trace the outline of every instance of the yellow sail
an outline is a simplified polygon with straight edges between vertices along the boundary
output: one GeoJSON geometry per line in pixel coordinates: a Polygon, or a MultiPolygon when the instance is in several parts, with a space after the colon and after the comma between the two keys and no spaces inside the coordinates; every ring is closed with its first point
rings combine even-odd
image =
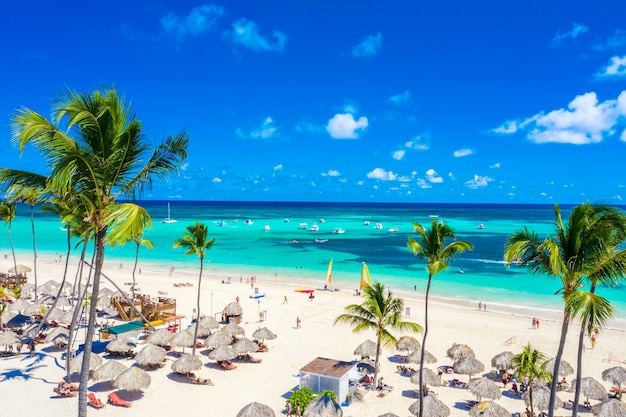
{"type": "Polygon", "coordinates": [[[370,284],[370,276],[369,271],[367,266],[364,261],[362,264],[361,282],[360,285],[360,289],[363,290],[366,286],[370,284]]]}
{"type": "Polygon", "coordinates": [[[332,269],[333,259],[331,259],[328,266],[327,279],[327,286],[330,288],[332,285],[332,269]]]}

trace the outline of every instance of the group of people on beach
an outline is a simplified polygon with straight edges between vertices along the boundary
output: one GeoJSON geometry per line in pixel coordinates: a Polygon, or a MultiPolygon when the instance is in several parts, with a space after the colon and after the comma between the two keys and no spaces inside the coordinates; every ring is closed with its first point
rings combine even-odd
{"type": "Polygon", "coordinates": [[[539,329],[540,322],[539,319],[535,318],[533,318],[532,321],[532,329],[539,329]]]}
{"type": "Polygon", "coordinates": [[[478,310],[481,311],[481,310],[483,311],[487,311],[487,307],[486,303],[484,303],[481,301],[479,301],[478,306],[478,310]]]}

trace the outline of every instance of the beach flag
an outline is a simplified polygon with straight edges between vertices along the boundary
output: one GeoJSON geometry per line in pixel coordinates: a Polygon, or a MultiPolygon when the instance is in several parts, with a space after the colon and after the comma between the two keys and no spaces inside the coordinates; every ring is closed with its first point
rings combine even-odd
{"type": "Polygon", "coordinates": [[[366,286],[370,284],[370,276],[368,268],[364,261],[363,263],[362,261],[362,267],[361,278],[360,289],[363,290],[366,286]]]}
{"type": "Polygon", "coordinates": [[[330,288],[332,285],[332,269],[333,259],[331,259],[328,266],[327,277],[327,286],[330,288]]]}

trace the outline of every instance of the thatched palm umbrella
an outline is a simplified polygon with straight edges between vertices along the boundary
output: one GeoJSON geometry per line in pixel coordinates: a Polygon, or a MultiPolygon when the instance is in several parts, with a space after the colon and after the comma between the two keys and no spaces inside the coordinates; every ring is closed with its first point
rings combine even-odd
{"type": "Polygon", "coordinates": [[[116,360],[108,360],[103,364],[99,366],[91,371],[91,378],[96,381],[103,380],[112,380],[128,369],[128,367],[116,360]]]}
{"type": "Polygon", "coordinates": [[[162,363],[166,355],[167,351],[161,347],[154,344],[148,343],[144,348],[135,355],[135,361],[141,366],[150,366],[157,365],[162,363]]]}
{"type": "Polygon", "coordinates": [[[33,303],[26,307],[22,312],[25,315],[33,315],[42,314],[47,308],[44,304],[38,303],[33,303]]]}
{"type": "MultiPolygon", "coordinates": [[[[559,376],[564,377],[573,374],[574,370],[572,366],[565,360],[561,360],[559,367],[559,376]]],[[[552,373],[554,369],[555,359],[553,358],[543,364],[543,369],[548,372],[552,373]]]]}
{"type": "Polygon", "coordinates": [[[261,340],[263,342],[266,340],[272,340],[277,338],[277,336],[266,327],[263,327],[263,328],[255,330],[252,335],[253,338],[261,340]]]}
{"type": "Polygon", "coordinates": [[[4,332],[0,333],[0,346],[4,346],[6,347],[10,346],[14,346],[22,342],[20,338],[15,332],[11,331],[6,331],[4,332]]]}
{"type": "Polygon", "coordinates": [[[56,345],[59,343],[66,344],[69,339],[69,330],[65,328],[61,327],[57,327],[52,330],[46,335],[45,342],[48,343],[52,343],[56,345]]]}
{"type": "Polygon", "coordinates": [[[128,390],[133,392],[137,390],[141,390],[147,388],[151,382],[151,378],[149,374],[144,370],[140,368],[136,367],[131,367],[116,377],[112,382],[113,387],[119,389],[123,389],[128,390]]]}
{"type": "MultiPolygon", "coordinates": [[[[407,362],[411,363],[420,364],[421,358],[421,350],[416,350],[408,355],[406,359],[407,362]]],[[[436,357],[429,352],[428,351],[424,351],[424,363],[436,363],[437,361],[436,357]]]]}
{"type": "Polygon", "coordinates": [[[243,354],[253,352],[257,352],[258,348],[258,344],[249,339],[245,338],[243,338],[238,341],[232,345],[232,348],[239,354],[243,354]]]}
{"type": "Polygon", "coordinates": [[[225,306],[222,313],[228,316],[237,316],[241,315],[243,311],[241,305],[236,302],[232,302],[225,306]]]}
{"type": "Polygon", "coordinates": [[[187,329],[192,333],[196,332],[195,331],[196,325],[198,328],[198,337],[206,337],[210,335],[211,334],[211,330],[207,327],[203,326],[202,324],[194,323],[187,329]]]}
{"type": "Polygon", "coordinates": [[[421,345],[419,341],[413,337],[409,336],[401,336],[396,343],[396,349],[399,351],[412,351],[420,349],[421,345]]]}
{"type": "Polygon", "coordinates": [[[470,379],[467,387],[468,391],[475,395],[479,401],[483,398],[492,399],[496,400],[501,398],[501,393],[500,389],[495,382],[487,378],[483,378],[470,379]]]}
{"type": "MultiPolygon", "coordinates": [[[[580,379],[580,392],[587,397],[587,400],[591,399],[598,400],[604,400],[608,398],[605,387],[599,382],[593,378],[589,377],[585,377],[580,379]]],[[[578,382],[575,378],[572,382],[571,391],[574,391],[578,382]]]]}
{"type": "MultiPolygon", "coordinates": [[[[82,363],[84,351],[80,351],[82,352],[79,354],[70,361],[70,372],[81,372],[82,367],[82,363]]],[[[89,370],[94,369],[99,366],[103,363],[103,359],[98,355],[92,352],[90,355],[89,370]]]]}
{"type": "Polygon", "coordinates": [[[511,413],[501,406],[491,401],[482,401],[472,407],[469,412],[469,417],[510,417],[511,413]]]}
{"type": "Polygon", "coordinates": [[[7,309],[9,311],[16,311],[21,313],[26,308],[30,306],[32,304],[21,298],[10,304],[8,304],[7,309]]]}
{"type": "Polygon", "coordinates": [[[224,326],[221,330],[231,335],[232,336],[241,335],[245,335],[245,329],[237,324],[235,323],[229,323],[228,325],[224,326]]]}
{"type": "Polygon", "coordinates": [[[591,409],[592,414],[597,417],[626,417],[626,404],[625,404],[619,400],[611,398],[594,405],[591,409]]]}
{"type": "Polygon", "coordinates": [[[17,273],[20,274],[25,274],[29,272],[32,272],[32,269],[29,267],[22,264],[18,264],[16,267],[13,267],[8,270],[8,273],[15,274],[16,269],[17,267],[17,273]]]}
{"type": "MultiPolygon", "coordinates": [[[[441,386],[441,378],[432,370],[427,368],[423,368],[424,373],[423,376],[423,383],[428,385],[435,386],[441,386]]],[[[411,375],[410,381],[415,384],[419,384],[419,371],[418,371],[411,375]]]]}
{"type": "MultiPolygon", "coordinates": [[[[450,409],[433,395],[428,395],[423,397],[422,402],[423,400],[423,417],[448,417],[450,414],[450,409]]],[[[419,415],[420,407],[420,401],[417,401],[409,407],[409,412],[415,415],[419,415]]]]}
{"type": "Polygon", "coordinates": [[[50,280],[39,286],[39,291],[42,293],[46,293],[53,289],[57,289],[59,285],[60,284],[56,281],[54,280],[50,280]]]}
{"type": "Polygon", "coordinates": [[[170,340],[170,343],[172,346],[185,348],[186,347],[193,347],[194,337],[193,333],[188,330],[185,330],[178,333],[174,334],[170,340]]]}
{"type": "Polygon", "coordinates": [[[236,417],[275,417],[275,413],[271,408],[266,405],[255,402],[251,402],[239,411],[236,417]]]}
{"type": "Polygon", "coordinates": [[[211,330],[219,328],[219,324],[216,319],[212,316],[206,316],[200,320],[200,324],[205,327],[211,330]]]}
{"type": "Polygon", "coordinates": [[[126,352],[136,347],[136,344],[129,339],[125,337],[117,337],[109,342],[106,346],[106,350],[112,352],[126,352]]]}
{"type": "Polygon", "coordinates": [[[146,341],[152,344],[159,346],[169,346],[171,339],[174,335],[173,333],[164,328],[163,329],[159,329],[154,332],[147,337],[146,341]]]}
{"type": "Polygon", "coordinates": [[[179,358],[173,362],[171,368],[173,372],[184,374],[191,371],[200,369],[202,366],[202,362],[198,355],[194,356],[190,354],[184,354],[179,358]]]}
{"type": "Polygon", "coordinates": [[[458,344],[454,343],[452,347],[447,350],[447,356],[454,361],[456,361],[462,358],[469,357],[476,357],[473,351],[468,345],[462,344],[458,344]]]}
{"type": "Polygon", "coordinates": [[[72,324],[73,316],[73,311],[70,310],[66,312],[57,320],[62,323],[68,324],[72,324]]]}
{"type": "Polygon", "coordinates": [[[57,307],[54,307],[47,311],[48,317],[47,315],[47,320],[52,321],[58,321],[62,317],[65,312],[59,308],[57,303],[57,307]]]}
{"type": "MultiPolygon", "coordinates": [[[[548,409],[549,405],[550,393],[550,389],[544,385],[534,386],[532,389],[532,402],[533,408],[539,410],[540,412],[548,409]]],[[[522,400],[524,400],[526,406],[530,406],[530,402],[531,388],[522,394],[522,400]]],[[[555,396],[555,409],[559,408],[562,403],[561,397],[555,396]]]]}
{"type": "MultiPolygon", "coordinates": [[[[364,358],[357,363],[357,370],[366,374],[370,375],[374,374],[376,370],[374,361],[368,358],[364,358]]],[[[380,364],[379,366],[379,371],[380,369],[380,364]]]]}
{"type": "Polygon", "coordinates": [[[376,356],[376,343],[368,339],[363,342],[359,345],[357,347],[354,351],[354,355],[370,358],[376,356]]]}
{"type": "Polygon", "coordinates": [[[319,396],[308,404],[305,410],[304,409],[303,417],[343,417],[343,412],[341,408],[337,402],[331,398],[326,394],[319,396]]]}
{"type": "Polygon", "coordinates": [[[99,293],[98,291],[99,297],[106,297],[110,298],[114,292],[110,289],[107,287],[106,287],[99,289],[99,293]]]}
{"type": "Polygon", "coordinates": [[[483,372],[485,368],[483,364],[472,356],[468,356],[457,360],[453,365],[453,370],[457,373],[468,375],[471,380],[471,376],[483,372]]]}
{"type": "Polygon", "coordinates": [[[622,393],[621,392],[621,388],[622,384],[626,382],[626,368],[620,366],[609,368],[602,372],[602,379],[605,381],[609,381],[618,387],[618,392],[622,393]]]}
{"type": "Polygon", "coordinates": [[[390,412],[379,416],[377,417],[400,417],[398,416],[397,415],[390,412]]]}
{"type": "Polygon", "coordinates": [[[237,352],[231,347],[226,345],[221,345],[209,352],[208,357],[211,359],[218,361],[224,361],[233,359],[238,356],[237,352]]]}
{"type": "Polygon", "coordinates": [[[232,336],[229,334],[220,330],[213,333],[205,340],[205,345],[215,348],[219,346],[225,345],[229,345],[233,340],[232,336]]]}
{"type": "Polygon", "coordinates": [[[491,359],[491,363],[492,367],[498,370],[509,370],[513,369],[512,361],[511,359],[514,354],[509,351],[505,351],[498,354],[491,359]]]}

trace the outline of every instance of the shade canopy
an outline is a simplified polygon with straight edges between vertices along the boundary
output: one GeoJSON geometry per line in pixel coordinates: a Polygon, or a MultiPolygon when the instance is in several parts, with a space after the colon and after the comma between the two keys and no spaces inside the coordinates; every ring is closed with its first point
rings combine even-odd
{"type": "MultiPolygon", "coordinates": [[[[427,368],[423,368],[424,373],[423,374],[423,383],[429,385],[433,386],[437,386],[441,385],[441,378],[432,370],[427,368]]],[[[419,384],[419,370],[412,375],[411,376],[410,381],[415,384],[419,384]]]]}
{"type": "Polygon", "coordinates": [[[209,335],[205,341],[205,345],[215,348],[219,346],[225,345],[229,345],[233,340],[232,336],[225,332],[220,330],[213,333],[209,335]]]}
{"type": "Polygon", "coordinates": [[[492,401],[482,401],[472,407],[469,412],[469,417],[510,417],[511,413],[503,407],[499,405],[492,401]]]}
{"type": "Polygon", "coordinates": [[[619,400],[611,398],[594,405],[591,409],[592,414],[597,417],[626,417],[626,404],[619,400]]]}
{"type": "Polygon", "coordinates": [[[103,364],[91,371],[91,378],[96,381],[103,380],[112,380],[128,369],[128,367],[116,360],[108,360],[103,364]]]}
{"type": "Polygon", "coordinates": [[[343,417],[343,412],[341,408],[338,403],[326,394],[319,396],[308,404],[305,410],[304,409],[303,417],[343,417]]]}
{"type": "Polygon", "coordinates": [[[421,345],[419,341],[413,337],[409,336],[401,336],[396,343],[396,349],[400,351],[415,351],[420,349],[421,345]]]}
{"type": "Polygon", "coordinates": [[[178,347],[193,347],[194,339],[194,334],[188,329],[175,334],[170,340],[170,345],[178,347]]]}
{"type": "MultiPolygon", "coordinates": [[[[559,366],[558,373],[560,377],[568,376],[569,375],[574,374],[574,370],[572,366],[566,360],[561,360],[559,366]]],[[[549,371],[547,372],[553,373],[555,361],[555,357],[547,361],[543,366],[544,370],[549,371]]]]}
{"type": "Polygon", "coordinates": [[[135,343],[129,339],[125,337],[118,337],[110,341],[106,346],[106,350],[110,352],[126,352],[136,347],[135,343]]]}
{"type": "Polygon", "coordinates": [[[448,349],[446,355],[455,362],[459,359],[467,357],[476,357],[473,351],[468,345],[462,344],[458,344],[454,343],[452,347],[448,349]]]}
{"type": "Polygon", "coordinates": [[[483,372],[485,368],[483,364],[472,356],[468,356],[457,360],[453,365],[453,370],[457,373],[468,375],[474,375],[483,372]]]}
{"type": "Polygon", "coordinates": [[[159,346],[169,346],[171,338],[175,335],[171,332],[164,328],[163,329],[159,329],[154,332],[147,337],[146,341],[152,344],[159,346]]]}
{"type": "Polygon", "coordinates": [[[201,319],[200,322],[201,325],[211,330],[219,328],[219,324],[217,320],[212,316],[206,316],[201,319]]]}
{"type": "Polygon", "coordinates": [[[605,381],[609,381],[613,384],[620,385],[626,382],[626,368],[620,366],[616,366],[618,367],[608,368],[602,372],[602,379],[605,381]]]}
{"type": "Polygon", "coordinates": [[[6,331],[1,333],[0,334],[0,346],[13,346],[18,344],[22,342],[20,338],[15,332],[11,331],[6,331]]]}
{"type": "Polygon", "coordinates": [[[232,302],[225,306],[222,313],[228,316],[237,316],[241,315],[243,311],[241,305],[236,302],[232,302]]]}
{"type": "MultiPolygon", "coordinates": [[[[419,349],[407,355],[406,361],[410,363],[420,364],[421,362],[421,349],[419,349]]],[[[424,351],[424,363],[428,363],[432,364],[437,362],[437,358],[429,352],[428,351],[424,351]]]]}
{"type": "Polygon", "coordinates": [[[8,271],[9,273],[13,273],[14,274],[17,266],[17,272],[19,274],[24,274],[32,271],[33,270],[29,267],[25,265],[21,264],[16,264],[18,265],[15,267],[11,267],[8,271]]]}
{"type": "MultiPolygon", "coordinates": [[[[448,417],[450,414],[450,409],[433,395],[427,395],[422,398],[423,404],[423,417],[448,417]]],[[[417,416],[419,415],[420,407],[420,401],[418,400],[412,404],[409,408],[409,412],[417,416]]]]}
{"type": "Polygon", "coordinates": [[[218,361],[224,361],[233,359],[239,355],[232,347],[225,345],[221,345],[214,349],[208,354],[209,358],[218,361]]]}
{"type": "Polygon", "coordinates": [[[196,327],[198,327],[197,336],[200,337],[206,337],[210,335],[211,334],[211,330],[207,327],[201,324],[195,323],[194,323],[186,330],[189,330],[193,335],[195,332],[196,327]]]}
{"type": "Polygon", "coordinates": [[[363,357],[375,357],[376,355],[376,343],[368,339],[363,342],[359,345],[358,345],[354,351],[354,355],[357,355],[363,357]]]}
{"type": "Polygon", "coordinates": [[[196,355],[194,356],[190,354],[184,354],[179,358],[173,362],[171,368],[173,372],[184,374],[188,372],[200,369],[202,366],[202,362],[200,358],[196,355]]]}
{"type": "Polygon", "coordinates": [[[498,354],[491,359],[491,364],[493,368],[500,370],[504,369],[505,370],[509,370],[513,369],[512,361],[513,353],[509,351],[505,351],[498,354]]]}
{"type": "Polygon", "coordinates": [[[495,382],[490,379],[482,377],[484,378],[477,378],[470,380],[467,386],[468,391],[475,395],[480,399],[484,398],[498,400],[501,396],[501,392],[499,386],[497,386],[495,382]]]}
{"type": "MultiPolygon", "coordinates": [[[[79,354],[70,361],[70,372],[80,372],[82,368],[82,363],[84,352],[83,350],[79,354]]],[[[92,352],[90,355],[89,370],[91,370],[99,366],[103,363],[103,359],[98,355],[92,352]]]]}
{"type": "Polygon", "coordinates": [[[63,327],[57,327],[52,330],[46,335],[45,342],[48,343],[58,344],[59,343],[66,343],[69,339],[69,330],[63,327]]]}
{"type": "Polygon", "coordinates": [[[256,402],[252,402],[247,405],[239,411],[236,417],[275,417],[275,413],[269,406],[256,402]]]}
{"type": "Polygon", "coordinates": [[[260,328],[253,332],[252,337],[256,339],[265,340],[272,340],[277,338],[277,336],[266,327],[260,328]]]}
{"type": "Polygon", "coordinates": [[[238,354],[242,354],[254,352],[257,352],[259,347],[258,344],[247,338],[243,338],[238,341],[231,346],[238,354]]]}
{"type": "MultiPolygon", "coordinates": [[[[596,400],[604,400],[608,398],[606,390],[604,386],[599,382],[593,378],[589,377],[585,377],[580,379],[580,392],[588,398],[596,400]]],[[[575,378],[572,382],[571,390],[573,391],[578,383],[578,382],[575,378]]]]}
{"type": "Polygon", "coordinates": [[[151,382],[151,378],[149,374],[144,370],[138,367],[131,367],[116,377],[112,382],[113,386],[118,389],[123,389],[133,391],[144,389],[148,387],[151,382]]]}
{"type": "Polygon", "coordinates": [[[144,366],[157,365],[163,362],[166,355],[167,351],[161,347],[151,343],[147,343],[144,348],[135,355],[134,359],[139,366],[144,366]]]}
{"type": "Polygon", "coordinates": [[[229,323],[229,324],[223,327],[222,327],[221,331],[222,331],[231,335],[231,336],[244,335],[245,335],[245,329],[239,325],[235,323],[229,323]]]}
{"type": "MultiPolygon", "coordinates": [[[[547,410],[549,406],[550,390],[547,386],[542,385],[540,386],[535,386],[532,390],[532,397],[533,407],[541,411],[547,410]]],[[[530,390],[526,390],[522,395],[522,399],[525,402],[526,406],[530,406],[530,390]]],[[[562,404],[562,400],[557,395],[555,401],[555,409],[559,408],[562,404]]]]}

